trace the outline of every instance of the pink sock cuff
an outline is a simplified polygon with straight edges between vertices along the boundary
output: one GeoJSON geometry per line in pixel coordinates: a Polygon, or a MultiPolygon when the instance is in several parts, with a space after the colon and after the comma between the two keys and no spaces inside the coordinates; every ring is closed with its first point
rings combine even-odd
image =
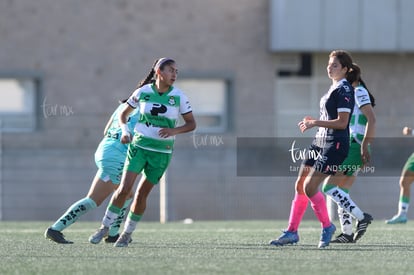
{"type": "Polygon", "coordinates": [[[294,200],[297,201],[302,202],[306,202],[307,204],[308,200],[308,197],[304,194],[295,193],[295,195],[294,200]]]}

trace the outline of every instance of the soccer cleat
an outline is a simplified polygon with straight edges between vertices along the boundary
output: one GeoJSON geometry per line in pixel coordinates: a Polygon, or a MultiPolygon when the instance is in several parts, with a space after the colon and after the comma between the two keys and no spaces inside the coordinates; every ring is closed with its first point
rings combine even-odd
{"type": "Polygon", "coordinates": [[[372,216],[366,213],[364,213],[364,218],[356,223],[357,228],[354,237],[354,242],[358,241],[365,233],[369,224],[371,224],[371,223],[373,220],[372,216]]]}
{"type": "Polygon", "coordinates": [[[133,233],[129,233],[123,232],[118,239],[114,244],[114,247],[127,247],[128,245],[131,241],[131,234],[133,233]]]}
{"type": "MultiPolygon", "coordinates": [[[[112,236],[108,235],[104,240],[105,240],[105,243],[115,243],[118,239],[120,235],[118,234],[114,236],[112,236]]],[[[132,241],[132,237],[129,242],[131,243],[132,241]]]]}
{"type": "Polygon", "coordinates": [[[404,214],[399,214],[398,216],[398,214],[394,216],[390,219],[385,221],[386,224],[403,224],[407,222],[407,216],[404,214]]]}
{"type": "Polygon", "coordinates": [[[319,248],[321,249],[327,247],[331,241],[332,237],[336,230],[336,229],[335,225],[331,223],[331,225],[327,227],[322,229],[321,238],[318,247],[319,248]]]}
{"type": "Polygon", "coordinates": [[[108,236],[104,238],[106,244],[107,243],[115,243],[119,237],[119,234],[118,234],[114,236],[112,236],[108,235],[108,236]]]}
{"type": "Polygon", "coordinates": [[[279,238],[274,240],[270,241],[270,245],[281,246],[289,244],[296,244],[299,240],[299,236],[297,232],[298,231],[289,231],[285,230],[279,238]]]}
{"type": "Polygon", "coordinates": [[[109,229],[108,227],[102,226],[94,233],[94,234],[89,237],[89,242],[93,244],[98,244],[102,239],[108,235],[109,229]]]}
{"type": "Polygon", "coordinates": [[[60,244],[73,244],[73,242],[65,239],[63,233],[60,232],[60,231],[52,229],[50,226],[45,232],[44,234],[45,238],[60,244]]]}
{"type": "Polygon", "coordinates": [[[353,233],[349,235],[348,234],[340,233],[335,239],[330,242],[333,243],[354,243],[354,235],[353,233]]]}

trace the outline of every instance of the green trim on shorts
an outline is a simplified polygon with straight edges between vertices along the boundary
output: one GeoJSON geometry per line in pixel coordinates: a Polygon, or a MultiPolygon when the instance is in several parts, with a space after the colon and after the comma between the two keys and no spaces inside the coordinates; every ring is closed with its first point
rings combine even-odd
{"type": "Polygon", "coordinates": [[[148,181],[155,185],[157,184],[163,175],[167,168],[170,162],[172,154],[168,153],[163,153],[144,149],[136,145],[131,143],[128,149],[127,157],[124,168],[124,171],[133,172],[138,174],[143,172],[148,181]]]}
{"type": "Polygon", "coordinates": [[[407,170],[413,172],[414,172],[414,152],[407,160],[404,166],[403,170],[407,170]]]}

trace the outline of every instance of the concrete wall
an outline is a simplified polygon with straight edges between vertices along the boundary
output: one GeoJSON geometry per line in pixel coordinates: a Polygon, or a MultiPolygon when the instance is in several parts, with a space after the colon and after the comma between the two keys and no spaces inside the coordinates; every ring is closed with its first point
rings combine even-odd
{"type": "MultiPolygon", "coordinates": [[[[226,133],[186,134],[178,137],[175,153],[167,175],[169,200],[169,216],[173,221],[190,217],[194,219],[284,219],[288,217],[293,191],[294,178],[280,177],[237,177],[237,137],[274,137],[278,112],[274,107],[275,83],[278,54],[268,51],[269,27],[268,1],[230,0],[189,1],[183,0],[170,1],[162,0],[145,1],[69,0],[62,1],[42,0],[36,1],[10,0],[0,2],[0,72],[36,72],[43,76],[43,87],[38,108],[40,126],[37,131],[29,133],[2,133],[1,200],[2,219],[7,220],[55,220],[71,203],[85,196],[96,170],[92,155],[101,138],[104,125],[120,99],[127,97],[140,79],[145,76],[156,58],[169,55],[177,60],[181,76],[221,74],[232,77],[234,89],[231,101],[231,127],[226,133]],[[68,107],[73,111],[68,115],[58,112],[51,115],[43,114],[49,106],[68,107]],[[201,136],[219,138],[223,143],[209,142],[196,146],[194,141],[201,136]]],[[[354,59],[362,66],[367,83],[377,97],[378,135],[390,137],[400,136],[401,127],[412,122],[413,114],[410,85],[410,79],[414,64],[414,54],[362,54],[354,53],[354,59]]],[[[355,200],[377,217],[383,219],[396,211],[398,192],[398,171],[392,171],[393,177],[363,177],[355,188],[355,200]]],[[[151,194],[145,220],[158,220],[158,200],[159,188],[151,194]]],[[[328,53],[314,53],[314,61],[318,63],[316,76],[324,76],[328,53]]],[[[105,207],[86,215],[85,220],[100,220],[105,207]]],[[[315,218],[309,210],[305,218],[315,218]]]]}

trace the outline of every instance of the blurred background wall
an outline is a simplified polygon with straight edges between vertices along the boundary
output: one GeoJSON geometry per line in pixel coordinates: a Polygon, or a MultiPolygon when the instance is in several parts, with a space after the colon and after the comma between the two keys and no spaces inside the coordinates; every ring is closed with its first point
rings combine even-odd
{"type": "MultiPolygon", "coordinates": [[[[305,115],[318,116],[319,98],[329,87],[330,82],[325,73],[329,52],[334,49],[347,49],[362,68],[364,80],[376,98],[378,147],[373,144],[375,173],[366,173],[359,178],[352,191],[354,200],[364,209],[378,219],[389,217],[396,211],[399,191],[398,178],[403,164],[413,149],[411,141],[401,135],[402,126],[413,126],[412,73],[414,69],[414,40],[409,34],[414,22],[407,12],[414,9],[414,4],[408,0],[323,1],[243,0],[154,0],[150,1],[128,0],[37,0],[2,0],[0,7],[0,220],[55,220],[72,203],[86,195],[96,170],[93,157],[107,121],[120,100],[128,97],[140,80],[146,76],[156,58],[167,56],[175,59],[179,68],[179,81],[175,84],[184,90],[190,98],[198,124],[196,132],[178,136],[172,162],[167,172],[168,216],[171,221],[189,218],[197,220],[228,219],[288,219],[296,172],[271,169],[289,154],[290,142],[303,137],[295,125],[305,115]],[[263,137],[283,142],[268,152],[277,152],[270,156],[256,154],[263,137]],[[253,146],[241,149],[241,138],[250,138],[253,146]],[[243,165],[240,151],[246,156],[256,165],[243,165]],[[265,171],[254,170],[263,165],[265,171]]],[[[151,195],[145,216],[146,220],[159,220],[159,188],[155,188],[151,195]]],[[[85,216],[83,220],[100,220],[105,209],[106,201],[100,208],[85,216]]],[[[314,218],[311,210],[304,218],[314,218]]],[[[316,131],[310,131],[305,137],[313,136],[316,131]]]]}

